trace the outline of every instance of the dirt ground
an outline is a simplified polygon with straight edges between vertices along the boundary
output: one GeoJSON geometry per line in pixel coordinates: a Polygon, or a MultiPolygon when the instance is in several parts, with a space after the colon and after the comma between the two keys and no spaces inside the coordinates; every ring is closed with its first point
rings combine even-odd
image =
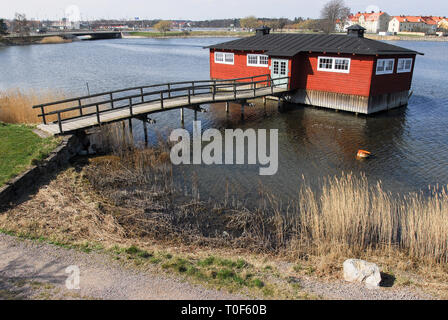
{"type": "MultiPolygon", "coordinates": [[[[214,290],[195,284],[188,283],[180,277],[172,275],[162,274],[156,270],[147,269],[143,271],[137,268],[132,268],[112,259],[111,255],[95,252],[86,253],[73,249],[67,249],[46,243],[18,238],[0,233],[0,299],[128,299],[173,300],[177,299],[210,300],[244,299],[253,298],[240,294],[231,294],[221,290],[214,290]],[[79,289],[68,289],[66,283],[72,273],[65,272],[69,266],[78,266],[80,273],[79,289]]],[[[433,297],[411,288],[380,288],[376,290],[366,289],[363,285],[348,283],[341,281],[320,281],[307,277],[293,278],[299,284],[301,289],[320,298],[329,299],[378,300],[376,299],[399,300],[433,299],[433,297]]]]}
{"type": "Polygon", "coordinates": [[[7,235],[0,235],[0,299],[119,299],[156,300],[161,299],[174,300],[178,299],[209,300],[245,299],[242,295],[229,294],[222,291],[207,289],[198,285],[193,285],[174,277],[128,268],[104,254],[96,253],[86,253],[28,240],[23,240],[7,235]],[[79,289],[67,289],[66,282],[73,273],[66,273],[66,268],[70,266],[78,266],[80,271],[79,289]]]}

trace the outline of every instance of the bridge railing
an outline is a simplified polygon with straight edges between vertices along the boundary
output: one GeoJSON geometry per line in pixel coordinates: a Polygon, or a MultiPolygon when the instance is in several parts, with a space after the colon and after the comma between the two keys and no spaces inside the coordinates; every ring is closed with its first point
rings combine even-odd
{"type": "Polygon", "coordinates": [[[144,104],[158,101],[163,109],[166,102],[175,99],[186,99],[187,105],[194,104],[191,98],[203,95],[207,95],[211,97],[211,102],[216,101],[216,97],[225,93],[229,94],[234,93],[228,100],[236,100],[239,94],[246,92],[253,92],[254,98],[258,90],[270,87],[273,95],[274,93],[274,88],[280,86],[289,88],[290,77],[285,77],[272,79],[268,73],[264,75],[232,79],[216,80],[205,80],[176,82],[135,87],[111,91],[52,102],[33,106],[33,108],[39,108],[41,112],[38,116],[42,118],[44,124],[48,124],[48,122],[58,123],[61,134],[62,132],[62,122],[87,116],[96,115],[98,123],[101,123],[101,115],[112,110],[119,110],[128,109],[132,118],[134,107],[144,104]],[[49,110],[49,108],[56,108],[73,103],[77,104],[74,106],[61,108],[54,110],[49,110]],[[51,122],[50,118],[57,118],[51,122]]]}

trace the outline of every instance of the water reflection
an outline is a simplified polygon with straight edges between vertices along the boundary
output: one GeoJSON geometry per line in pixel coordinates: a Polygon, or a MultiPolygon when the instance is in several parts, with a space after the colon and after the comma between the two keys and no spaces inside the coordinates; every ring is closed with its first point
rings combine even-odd
{"type": "MultiPolygon", "coordinates": [[[[201,197],[219,199],[225,195],[227,185],[231,186],[233,194],[250,202],[258,197],[257,191],[260,184],[270,191],[284,198],[295,197],[303,177],[314,185],[318,184],[322,177],[339,175],[343,172],[363,173],[373,182],[381,180],[387,189],[396,192],[426,190],[428,184],[448,184],[448,92],[445,79],[448,72],[448,43],[414,42],[401,42],[397,45],[425,53],[425,57],[417,57],[413,85],[414,94],[408,107],[388,111],[372,116],[365,116],[297,105],[291,106],[283,112],[278,112],[276,101],[268,101],[266,111],[259,100],[254,108],[246,107],[244,120],[241,119],[241,107],[232,103],[229,114],[225,112],[225,104],[221,103],[205,106],[207,113],[198,113],[198,120],[202,121],[203,130],[212,127],[221,130],[228,128],[279,129],[279,172],[273,176],[258,176],[258,166],[238,165],[200,166],[179,166],[173,169],[177,182],[191,185],[192,177],[196,175],[201,197]],[[367,149],[376,156],[366,161],[359,161],[354,158],[358,149],[367,149]]],[[[46,46],[32,46],[0,48],[0,89],[13,88],[44,88],[62,90],[72,95],[86,94],[85,82],[89,82],[91,93],[148,84],[196,79],[207,79],[209,75],[209,52],[202,47],[231,39],[208,38],[204,39],[121,39],[46,46]]],[[[156,143],[159,136],[166,138],[172,129],[181,127],[179,109],[150,116],[158,122],[148,126],[148,139],[150,144],[156,143]]],[[[133,120],[133,134],[136,144],[144,142],[142,121],[133,120]]],[[[194,114],[192,110],[185,109],[185,128],[191,132],[194,114]]]]}

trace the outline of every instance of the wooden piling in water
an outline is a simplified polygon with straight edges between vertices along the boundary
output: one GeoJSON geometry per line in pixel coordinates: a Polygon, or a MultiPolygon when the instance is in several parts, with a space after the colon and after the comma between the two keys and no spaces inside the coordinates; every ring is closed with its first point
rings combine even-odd
{"type": "Polygon", "coordinates": [[[144,134],[145,146],[149,145],[148,144],[148,136],[147,127],[147,123],[146,119],[142,119],[143,125],[144,134]]]}
{"type": "Polygon", "coordinates": [[[132,118],[129,118],[128,123],[129,121],[129,128],[131,137],[133,137],[133,129],[132,122],[132,118]]]}

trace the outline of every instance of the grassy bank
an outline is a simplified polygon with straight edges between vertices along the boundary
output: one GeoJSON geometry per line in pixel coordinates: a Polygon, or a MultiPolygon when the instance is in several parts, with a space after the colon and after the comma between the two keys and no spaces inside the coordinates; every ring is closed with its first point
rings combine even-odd
{"type": "Polygon", "coordinates": [[[234,37],[238,37],[251,36],[255,34],[252,32],[244,32],[222,31],[196,31],[186,32],[174,31],[170,31],[165,33],[155,32],[129,32],[129,36],[140,37],[153,38],[176,37],[234,37]]]}
{"type": "MultiPolygon", "coordinates": [[[[188,32],[170,31],[165,33],[155,32],[130,32],[127,34],[131,37],[160,38],[164,38],[195,37],[246,37],[253,36],[255,32],[244,32],[222,31],[194,31],[188,32]]],[[[398,41],[402,40],[407,41],[448,41],[448,37],[425,36],[400,34],[400,35],[381,36],[376,34],[366,34],[366,38],[385,41],[398,41]]],[[[281,32],[277,31],[271,33],[298,34],[323,34],[323,33],[304,30],[297,30],[293,31],[292,30],[281,32]]],[[[346,33],[339,33],[342,35],[346,33]]]]}
{"type": "Polygon", "coordinates": [[[30,126],[13,124],[7,124],[0,122],[0,187],[9,179],[18,174],[37,161],[44,159],[48,155],[50,151],[56,147],[57,143],[57,139],[52,138],[42,139],[32,131],[34,127],[30,126]]]}
{"type": "Polygon", "coordinates": [[[90,243],[112,251],[120,259],[137,264],[157,264],[161,269],[181,274],[194,280],[228,288],[253,291],[269,296],[294,296],[300,293],[288,279],[300,275],[328,278],[340,278],[342,262],[348,258],[360,258],[376,262],[387,275],[396,279],[394,285],[418,286],[448,298],[447,246],[448,242],[448,196],[445,189],[434,190],[432,198],[418,194],[409,194],[399,198],[394,197],[378,184],[370,185],[366,178],[348,175],[323,181],[319,195],[308,187],[306,182],[294,200],[286,204],[260,190],[260,204],[258,208],[245,208],[224,199],[222,203],[211,203],[199,200],[193,176],[191,186],[183,186],[181,191],[173,183],[172,170],[168,154],[169,146],[162,143],[156,148],[122,152],[118,149],[111,155],[90,159],[63,173],[31,200],[0,216],[0,228],[38,238],[45,237],[55,242],[79,245],[90,243]]]}

